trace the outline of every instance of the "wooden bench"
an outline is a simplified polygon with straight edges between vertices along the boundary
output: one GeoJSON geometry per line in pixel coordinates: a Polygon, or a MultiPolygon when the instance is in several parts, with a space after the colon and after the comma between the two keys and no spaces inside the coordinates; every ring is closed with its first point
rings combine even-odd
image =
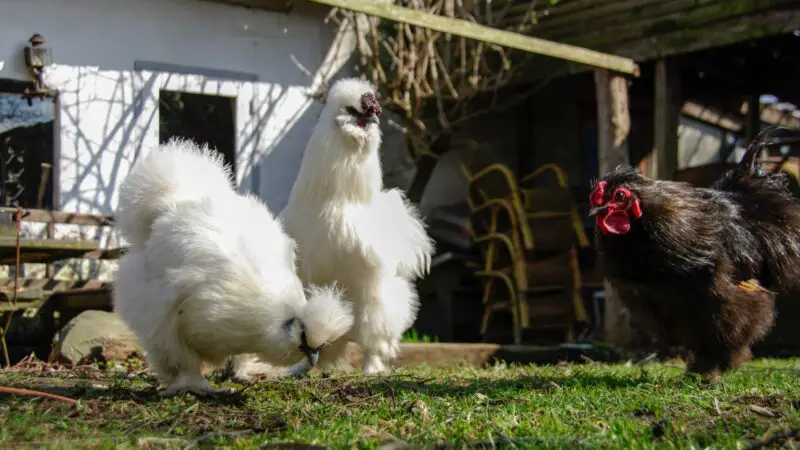
{"type": "Polygon", "coordinates": [[[0,207],[0,216],[10,216],[12,228],[19,217],[21,222],[42,223],[46,225],[46,238],[42,239],[24,237],[18,238],[14,232],[0,236],[0,265],[15,266],[19,257],[19,264],[34,263],[47,264],[46,276],[42,279],[21,278],[15,281],[19,291],[14,296],[15,282],[14,277],[0,278],[0,313],[6,313],[46,307],[55,310],[111,309],[111,285],[94,280],[62,281],[54,279],[53,263],[69,259],[102,260],[118,259],[126,248],[100,249],[97,240],[75,239],[55,239],[55,225],[69,225],[108,227],[114,225],[114,217],[32,209],[0,207]]]}

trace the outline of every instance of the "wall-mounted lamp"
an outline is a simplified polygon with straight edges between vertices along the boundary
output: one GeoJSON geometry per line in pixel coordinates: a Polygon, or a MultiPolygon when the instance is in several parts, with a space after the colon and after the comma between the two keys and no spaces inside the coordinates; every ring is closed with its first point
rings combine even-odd
{"type": "Polygon", "coordinates": [[[52,60],[50,48],[46,46],[46,40],[40,34],[36,33],[29,40],[29,44],[24,50],[25,62],[28,67],[33,70],[40,70],[52,64],[52,60]]]}
{"type": "Polygon", "coordinates": [[[52,97],[56,95],[56,92],[50,88],[45,86],[43,78],[43,70],[52,64],[52,56],[50,48],[46,44],[46,39],[41,35],[36,32],[29,40],[29,45],[25,47],[24,52],[25,63],[32,75],[34,85],[32,89],[26,89],[25,95],[28,96],[30,102],[30,97],[52,97]]]}

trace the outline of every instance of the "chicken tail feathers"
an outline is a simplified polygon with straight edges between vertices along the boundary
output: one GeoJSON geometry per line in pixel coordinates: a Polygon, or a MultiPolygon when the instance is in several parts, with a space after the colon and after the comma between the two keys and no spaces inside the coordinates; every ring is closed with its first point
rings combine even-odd
{"type": "Polygon", "coordinates": [[[121,185],[119,193],[120,197],[115,219],[122,236],[128,244],[135,247],[144,245],[149,238],[152,224],[163,213],[174,209],[178,203],[196,200],[228,190],[234,193],[230,167],[224,164],[221,154],[205,146],[201,146],[189,140],[174,139],[153,150],[137,161],[121,185]]]}
{"type": "Polygon", "coordinates": [[[800,288],[800,202],[788,188],[789,180],[785,172],[767,172],[754,170],[756,157],[764,148],[771,145],[768,140],[780,127],[769,127],[759,133],[749,146],[737,167],[729,171],[714,184],[713,188],[733,194],[733,198],[740,207],[740,212],[752,228],[752,232],[761,243],[761,251],[766,272],[762,279],[766,288],[786,291],[800,288]]]}
{"type": "Polygon", "coordinates": [[[770,126],[760,131],[748,146],[737,168],[750,173],[754,173],[756,159],[760,152],[769,145],[767,139],[777,130],[782,128],[775,126],[770,126]]]}

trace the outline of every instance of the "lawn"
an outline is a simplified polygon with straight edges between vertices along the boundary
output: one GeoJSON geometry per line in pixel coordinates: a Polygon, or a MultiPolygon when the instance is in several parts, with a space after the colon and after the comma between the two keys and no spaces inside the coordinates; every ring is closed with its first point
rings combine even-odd
{"type": "MultiPolygon", "coordinates": [[[[0,385],[39,389],[79,399],[76,405],[40,398],[0,396],[0,448],[179,448],[213,446],[232,448],[279,448],[278,443],[309,443],[321,447],[299,447],[284,444],[284,448],[377,448],[391,440],[438,448],[707,448],[741,448],[775,436],[800,427],[800,360],[755,360],[710,388],[683,374],[681,365],[621,365],[587,364],[550,366],[522,366],[436,370],[428,368],[403,369],[387,377],[363,377],[341,374],[324,379],[320,374],[304,380],[266,381],[250,385],[237,394],[205,400],[189,395],[161,401],[155,394],[153,379],[141,371],[116,375],[95,369],[76,371],[15,370],[0,372],[0,385]]],[[[778,444],[797,445],[783,438],[778,444]]]]}

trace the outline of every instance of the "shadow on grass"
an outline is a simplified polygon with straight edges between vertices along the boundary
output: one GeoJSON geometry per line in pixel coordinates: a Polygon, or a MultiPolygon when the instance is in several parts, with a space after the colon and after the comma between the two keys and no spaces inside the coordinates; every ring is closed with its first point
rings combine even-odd
{"type": "Polygon", "coordinates": [[[425,378],[417,376],[395,375],[380,377],[357,377],[311,378],[290,382],[285,381],[267,382],[251,385],[248,389],[262,390],[303,389],[313,389],[329,392],[347,404],[355,399],[380,396],[393,396],[404,391],[408,391],[433,397],[448,398],[468,397],[480,393],[493,397],[510,398],[515,394],[522,391],[551,391],[579,387],[583,389],[602,388],[608,390],[626,390],[645,385],[651,385],[656,382],[662,385],[693,386],[699,388],[712,388],[697,377],[681,375],[665,379],[661,377],[655,379],[644,369],[639,375],[621,374],[598,374],[579,372],[569,375],[561,373],[534,375],[521,375],[507,379],[473,378],[456,377],[451,384],[440,378],[425,378]]]}
{"type": "MultiPolygon", "coordinates": [[[[596,373],[580,370],[567,374],[557,369],[552,374],[520,375],[509,378],[494,379],[490,378],[453,376],[452,383],[448,383],[447,377],[425,378],[419,375],[396,374],[385,376],[357,376],[345,375],[328,378],[287,379],[249,383],[228,394],[219,393],[205,397],[192,394],[183,394],[176,398],[190,398],[209,406],[243,406],[249,395],[257,395],[261,391],[281,391],[292,396],[292,392],[311,389],[328,392],[348,404],[352,399],[381,396],[393,396],[397,393],[408,391],[433,397],[452,398],[471,396],[480,393],[491,396],[510,397],[521,391],[549,391],[579,387],[583,389],[602,388],[608,390],[626,390],[657,382],[662,385],[686,386],[687,384],[701,388],[705,386],[699,378],[680,376],[654,379],[644,367],[638,375],[605,373],[596,373]]],[[[151,404],[164,402],[152,377],[110,379],[105,385],[98,384],[97,380],[76,378],[64,379],[45,377],[34,377],[11,381],[8,386],[40,391],[82,400],[95,400],[130,401],[140,404],[151,404]]],[[[8,395],[0,395],[0,403],[9,401],[12,397],[8,395]]]]}

